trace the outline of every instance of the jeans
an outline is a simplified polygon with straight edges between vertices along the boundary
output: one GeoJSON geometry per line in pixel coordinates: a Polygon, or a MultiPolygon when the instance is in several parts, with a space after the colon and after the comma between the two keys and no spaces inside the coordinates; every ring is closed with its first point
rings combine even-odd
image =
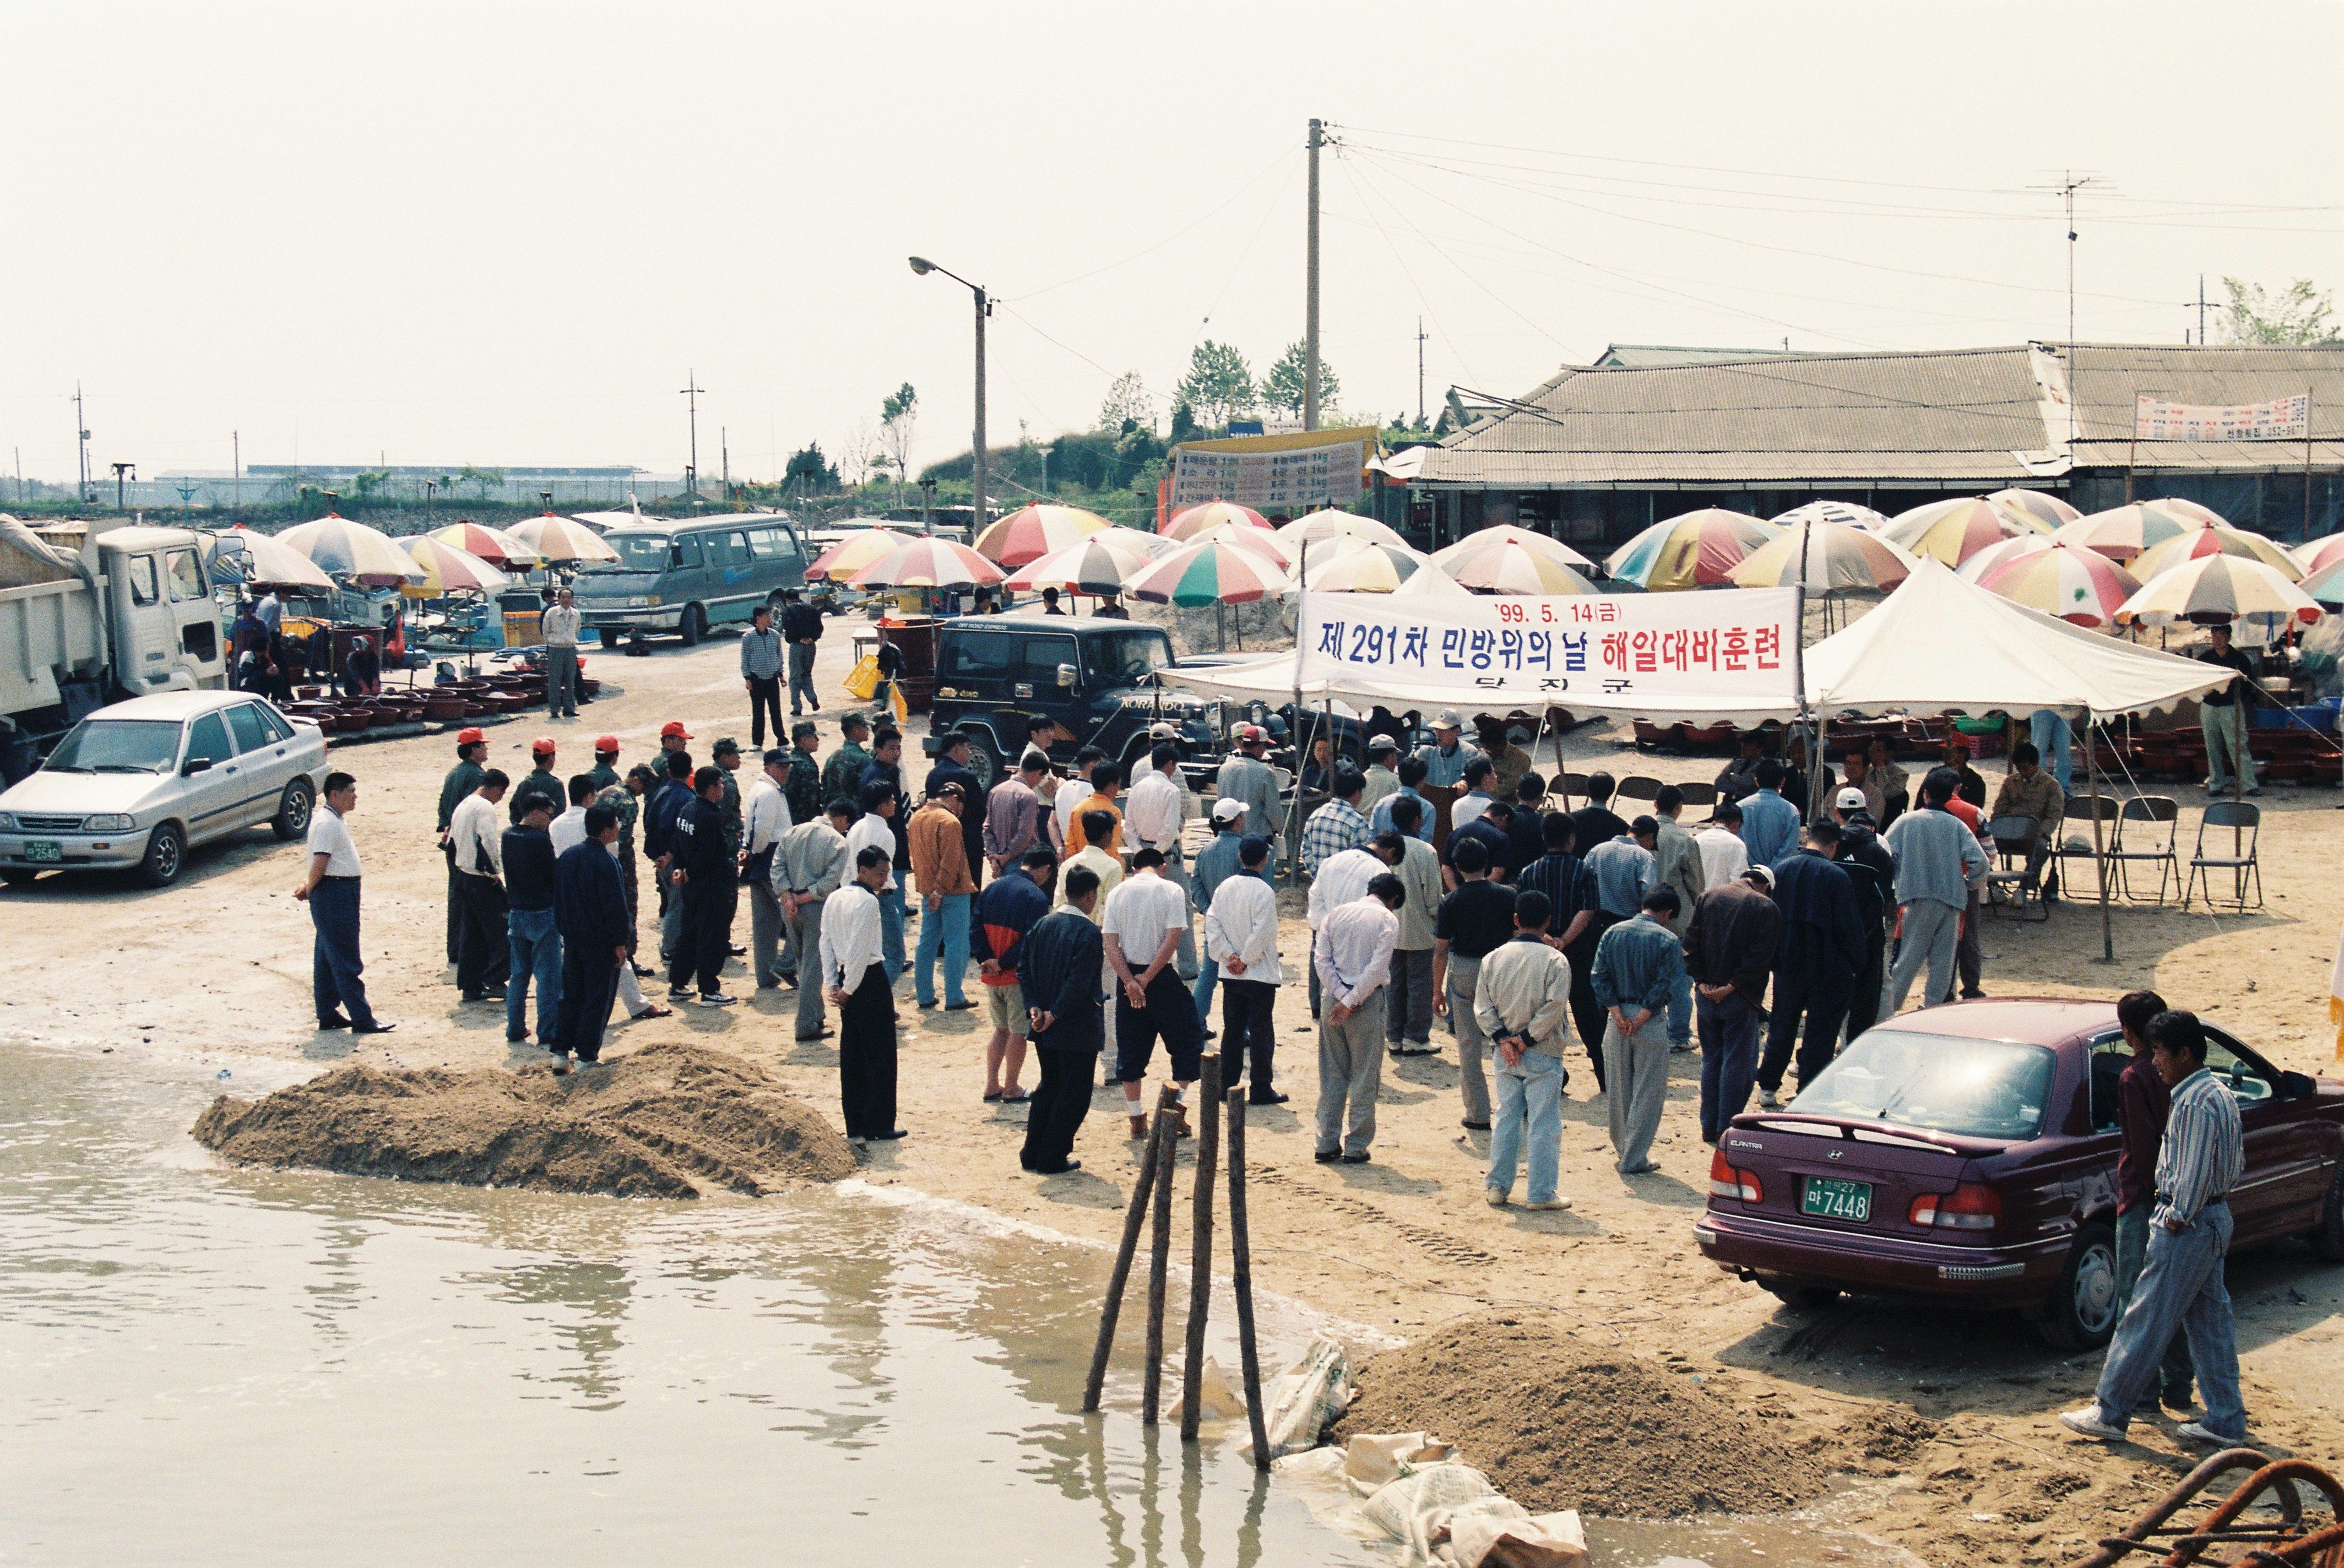
{"type": "Polygon", "coordinates": [[[2055,711],[2046,709],[2034,712],[2030,719],[2031,740],[2040,754],[2041,765],[2057,781],[2063,792],[2070,791],[2072,782],[2072,729],[2066,718],[2055,711]]]}
{"type": "Polygon", "coordinates": [[[509,979],[506,998],[507,1040],[517,1042],[524,1037],[528,994],[533,978],[537,995],[538,1040],[549,1046],[556,1039],[561,990],[562,943],[556,928],[554,912],[551,910],[508,910],[509,979]]]}
{"type": "Polygon", "coordinates": [[[1798,1076],[1802,1086],[1813,1080],[1830,1063],[1837,1044],[1841,1021],[1846,1010],[1850,979],[1845,974],[1819,974],[1809,966],[1776,970],[1773,978],[1773,1005],[1765,1054],[1755,1076],[1760,1087],[1771,1094],[1779,1090],[1796,1043],[1798,1076]]]}
{"type": "Polygon", "coordinates": [[[1699,1118],[1703,1143],[1713,1145],[1731,1120],[1746,1108],[1753,1088],[1759,1054],[1761,1010],[1738,990],[1721,1001],[1714,1001],[1695,992],[1694,1007],[1702,1056],[1699,1118]]]}
{"type": "Polygon", "coordinates": [[[965,978],[969,958],[972,895],[941,895],[940,906],[923,919],[917,941],[914,991],[920,1006],[933,1006],[937,1000],[935,971],[941,950],[944,971],[944,1000],[955,1007],[965,1006],[965,978]]]}
{"type": "Polygon", "coordinates": [[[2118,1322],[2098,1384],[2096,1401],[2101,1420],[2121,1431],[2157,1382],[2168,1344],[2177,1329],[2186,1335],[2206,1410],[2199,1424],[2229,1443],[2240,1442],[2247,1430],[2238,1377],[2234,1318],[2224,1279],[2225,1259],[2235,1224],[2227,1200],[2212,1200],[2177,1236],[2155,1224],[2149,1229],[2145,1263],[2130,1301],[2118,1322]]]}
{"type": "Polygon", "coordinates": [[[358,877],[328,877],[319,881],[308,900],[315,931],[313,948],[313,1000],[317,1017],[322,1022],[345,1010],[350,1022],[363,1030],[375,1025],[361,978],[363,965],[359,952],[360,883],[358,877]]]}
{"type": "Polygon", "coordinates": [[[545,650],[546,689],[550,716],[575,716],[579,695],[579,661],[575,645],[556,646],[548,645],[545,650]]]}
{"type": "MultiPolygon", "coordinates": [[[[793,716],[800,712],[799,705],[801,702],[819,712],[822,708],[812,676],[817,647],[792,642],[786,648],[788,663],[789,689],[793,716]]],[[[780,726],[776,712],[776,730],[780,726]]]]}
{"type": "Polygon", "coordinates": [[[1925,966],[1927,974],[1924,1006],[1951,993],[1959,926],[1963,912],[1931,899],[1916,899],[1904,905],[1901,942],[1897,956],[1886,980],[1882,1017],[1894,1017],[1903,1007],[1914,982],[1925,966]]]}
{"type": "Polygon", "coordinates": [[[1491,1052],[1474,1007],[1481,959],[1450,953],[1446,972],[1446,995],[1458,1047],[1460,1088],[1465,1121],[1486,1126],[1491,1119],[1491,1102],[1483,1064],[1491,1052]]]}
{"type": "Polygon", "coordinates": [[[1610,1134],[1615,1149],[1617,1169],[1622,1174],[1632,1174],[1649,1165],[1649,1152],[1665,1105],[1671,1047],[1665,1017],[1650,1019],[1632,1037],[1622,1037],[1616,1023],[1608,1023],[1604,1048],[1610,1077],[1606,1096],[1610,1134]]]}
{"type": "Polygon", "coordinates": [[[1339,1025],[1323,1018],[1319,1026],[1318,1057],[1319,1090],[1316,1109],[1316,1151],[1365,1156],[1373,1138],[1385,1044],[1386,990],[1379,987],[1350,1018],[1339,1025]]]}
{"type": "MultiPolygon", "coordinates": [[[[2145,1261],[2150,1234],[2152,1205],[2137,1205],[2118,1215],[2116,1221],[2117,1299],[2119,1316],[2131,1303],[2145,1261]]],[[[2195,1379],[2194,1368],[2186,1334],[2175,1334],[2167,1344],[2161,1365],[2161,1385],[2167,1402],[2177,1407],[2187,1405],[2195,1379]]]]}
{"type": "Polygon", "coordinates": [[[1430,1050],[1433,990],[1431,983],[1432,948],[1394,951],[1390,964],[1386,1033],[1388,1047],[1420,1051],[1430,1050]]]}
{"type": "Polygon", "coordinates": [[[776,746],[787,744],[789,735],[783,726],[781,713],[780,682],[776,677],[745,677],[752,707],[752,746],[760,752],[763,749],[767,720],[770,713],[776,746]]]}
{"type": "Polygon", "coordinates": [[[906,968],[904,936],[907,916],[904,892],[899,881],[896,885],[878,894],[878,901],[881,907],[883,965],[891,987],[906,968]]]}
{"type": "Polygon", "coordinates": [[[1207,959],[1200,963],[1191,993],[1198,1017],[1209,1029],[1211,1017],[1211,1003],[1219,982],[1217,960],[1207,959]]]}
{"type": "Polygon", "coordinates": [[[2205,704],[2201,709],[2201,723],[2207,748],[2208,776],[2206,786],[2209,794],[2224,793],[2230,789],[2234,775],[2246,793],[2258,792],[2258,784],[2248,749],[2246,707],[2242,702],[2235,701],[2226,705],[2205,704]]]}
{"type": "Polygon", "coordinates": [[[1527,1199],[1531,1203],[1551,1202],[1556,1197],[1561,1120],[1560,1108],[1565,1074],[1561,1057],[1542,1050],[1525,1050],[1516,1066],[1496,1066],[1497,1108],[1490,1145],[1490,1159],[1486,1186],[1510,1195],[1527,1130],[1527,1199]]]}

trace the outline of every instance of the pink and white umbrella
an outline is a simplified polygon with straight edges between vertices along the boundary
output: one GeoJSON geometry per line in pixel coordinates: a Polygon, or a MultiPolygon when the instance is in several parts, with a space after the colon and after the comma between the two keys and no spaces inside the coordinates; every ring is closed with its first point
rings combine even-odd
{"type": "Polygon", "coordinates": [[[510,531],[465,520],[433,531],[430,537],[450,545],[504,572],[526,572],[541,565],[541,558],[531,547],[510,531]]]}
{"type": "Polygon", "coordinates": [[[2198,502],[2177,497],[2164,497],[2147,501],[2140,504],[2167,512],[2187,522],[2205,527],[2220,526],[2232,526],[2227,518],[2198,502]]]}
{"type": "Polygon", "coordinates": [[[1496,529],[1475,536],[1430,558],[1456,582],[1466,589],[1503,595],[1570,595],[1593,593],[1598,591],[1579,571],[1551,551],[1536,549],[1518,539],[1498,539],[1467,554],[1450,554],[1504,531],[1496,529]]]}
{"type": "Polygon", "coordinates": [[[2011,510],[2026,512],[2043,524],[2046,532],[2081,517],[2080,511],[2061,499],[2046,491],[2013,487],[1994,492],[1985,499],[2011,510]]]}
{"type": "Polygon", "coordinates": [[[1897,516],[1882,531],[1882,536],[1916,556],[1931,556],[1956,569],[1977,552],[2012,537],[2041,531],[2031,517],[2016,515],[1983,499],[1959,498],[1917,507],[1897,516]]]}
{"type": "Polygon", "coordinates": [[[1989,591],[2023,605],[2087,627],[2111,624],[2118,609],[2141,587],[2139,580],[2099,552],[2072,544],[2047,542],[2042,547],[2008,561],[1986,576],[1981,584],[1989,591]]]}
{"type": "Polygon", "coordinates": [[[879,526],[854,531],[817,554],[804,570],[807,579],[823,578],[844,583],[863,569],[891,555],[913,541],[911,537],[879,526]]]}
{"type": "Polygon", "coordinates": [[[846,582],[857,589],[894,588],[930,589],[969,588],[996,584],[1005,580],[1003,571],[971,548],[953,541],[936,538],[920,538],[855,572],[846,582]]]}
{"type": "Polygon", "coordinates": [[[2303,575],[2302,568],[2284,551],[2261,536],[2221,525],[2193,529],[2147,550],[2129,564],[2133,572],[2144,582],[2182,561],[2218,554],[2259,561],[2293,582],[2303,575]]]}
{"type": "Polygon", "coordinates": [[[2055,542],[2048,535],[2029,533],[2013,537],[1973,554],[1957,568],[1957,574],[1966,581],[1979,584],[1995,571],[2022,557],[2036,553],[2055,542]]]}
{"type": "Polygon", "coordinates": [[[1182,510],[1171,515],[1159,531],[1167,536],[1187,541],[1211,529],[1227,524],[1238,524],[1269,531],[1272,525],[1258,512],[1233,502],[1215,501],[1182,510]]]}
{"type": "Polygon", "coordinates": [[[1106,519],[1076,508],[1035,502],[995,521],[977,535],[972,546],[979,553],[1006,568],[1022,567],[1077,541],[1083,537],[1113,527],[1106,519]]]}
{"type": "Polygon", "coordinates": [[[2127,561],[2150,548],[2204,525],[2185,520],[2176,513],[2141,504],[2128,504],[2082,517],[2060,528],[2053,537],[2060,541],[2093,549],[2119,561],[2127,561]]]}
{"type": "Polygon", "coordinates": [[[303,554],[322,570],[371,586],[393,586],[423,581],[426,572],[386,534],[331,512],[323,518],[296,526],[276,536],[278,542],[303,554]]]}
{"type": "MultiPolygon", "coordinates": [[[[1230,524],[1224,524],[1193,535],[1187,542],[1194,544],[1207,540],[1218,540],[1259,557],[1284,571],[1291,570],[1300,547],[1290,547],[1281,542],[1274,532],[1230,524]]],[[[1322,551],[1315,546],[1310,551],[1315,559],[1322,551]]]]}
{"type": "Polygon", "coordinates": [[[1119,594],[1127,579],[1157,558],[1147,542],[1157,537],[1128,529],[1111,528],[1093,534],[1017,570],[1007,578],[1004,586],[1019,592],[1055,587],[1064,592],[1099,596],[1119,594]]]}
{"type": "Polygon", "coordinates": [[[2307,574],[2325,570],[2339,560],[2344,560],[2344,531],[2322,537],[2294,547],[2288,552],[2307,574]]]}
{"type": "Polygon", "coordinates": [[[1430,558],[1462,584],[1469,580],[1460,572],[1460,566],[1480,553],[1512,547],[1578,573],[1592,568],[1593,562],[1571,547],[1547,535],[1507,523],[1477,530],[1455,543],[1435,552],[1430,558]]]}
{"type": "Polygon", "coordinates": [[[1311,512],[1276,528],[1273,532],[1293,559],[1299,560],[1302,541],[1312,543],[1311,554],[1315,563],[1319,546],[1336,539],[1355,539],[1407,549],[1406,540],[1388,525],[1359,514],[1329,509],[1311,512]]]}
{"type": "Polygon", "coordinates": [[[1129,581],[1126,591],[1135,598],[1182,607],[1248,602],[1285,591],[1290,580],[1271,560],[1238,547],[1226,536],[1216,536],[1187,545],[1145,568],[1129,581]]]}

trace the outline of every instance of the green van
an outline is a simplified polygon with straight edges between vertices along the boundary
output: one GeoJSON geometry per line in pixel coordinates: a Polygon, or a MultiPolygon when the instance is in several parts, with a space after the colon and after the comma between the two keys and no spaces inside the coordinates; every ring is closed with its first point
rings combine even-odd
{"type": "Polygon", "coordinates": [[[782,590],[802,588],[810,552],[795,523],[782,513],[762,512],[614,526],[603,537],[621,559],[583,567],[571,584],[583,627],[595,630],[606,644],[654,632],[677,633],[687,646],[694,644],[714,625],[746,622],[759,604],[779,605],[782,590]]]}

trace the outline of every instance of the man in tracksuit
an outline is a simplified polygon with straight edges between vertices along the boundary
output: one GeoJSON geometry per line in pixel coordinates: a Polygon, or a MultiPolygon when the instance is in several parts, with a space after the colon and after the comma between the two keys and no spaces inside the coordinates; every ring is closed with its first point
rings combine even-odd
{"type": "Polygon", "coordinates": [[[691,1000],[696,973],[699,1002],[711,1007],[731,1006],[734,1000],[721,990],[721,971],[727,956],[738,875],[727,841],[722,807],[726,774],[718,767],[701,767],[692,777],[693,796],[678,816],[669,845],[683,917],[670,971],[671,1001],[691,1000]]]}
{"type": "Polygon", "coordinates": [[[1763,1108],[1773,1108],[1795,1046],[1801,1086],[1810,1083],[1834,1057],[1854,982],[1867,956],[1853,880],[1834,859],[1843,836],[1836,822],[1818,821],[1806,826],[1803,847],[1775,861],[1773,897],[1783,917],[1773,971],[1774,1001],[1765,1052],[1756,1077],[1763,1108]]]}
{"type": "Polygon", "coordinates": [[[561,997],[554,1035],[545,1042],[555,1059],[555,1072],[566,1072],[571,1054],[584,1066],[598,1063],[603,1030],[614,999],[620,966],[629,962],[629,941],[633,930],[623,884],[611,847],[619,835],[619,817],[611,806],[598,804],[586,810],[586,839],[566,850],[555,863],[554,916],[562,947],[561,997]]]}

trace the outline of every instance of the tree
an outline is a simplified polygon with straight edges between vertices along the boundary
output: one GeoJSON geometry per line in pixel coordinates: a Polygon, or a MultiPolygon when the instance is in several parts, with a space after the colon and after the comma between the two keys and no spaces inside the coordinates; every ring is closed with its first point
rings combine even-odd
{"type": "Polygon", "coordinates": [[[913,385],[907,381],[883,400],[883,422],[881,438],[891,457],[896,478],[896,503],[900,508],[902,481],[907,473],[916,420],[916,395],[913,385]]]}
{"type": "Polygon", "coordinates": [[[1194,417],[1207,429],[1225,426],[1230,419],[1253,408],[1257,396],[1249,367],[1237,349],[1208,339],[1198,344],[1192,352],[1191,367],[1175,389],[1175,398],[1190,407],[1194,417]]]}
{"type": "Polygon", "coordinates": [[[866,418],[856,422],[840,445],[840,463],[848,483],[858,490],[867,482],[877,461],[884,456],[878,432],[866,418]]]}
{"type": "Polygon", "coordinates": [[[798,483],[802,493],[820,493],[837,490],[841,483],[839,472],[825,458],[817,443],[811,443],[805,448],[793,455],[786,465],[783,475],[783,484],[798,483]]]}
{"type": "Polygon", "coordinates": [[[474,485],[480,499],[484,501],[490,498],[492,491],[504,484],[505,477],[501,470],[466,466],[460,469],[455,475],[455,482],[474,485]]]}
{"type": "Polygon", "coordinates": [[[1154,398],[1147,390],[1137,369],[1125,372],[1112,383],[1099,410],[1097,429],[1113,434],[1135,427],[1153,432],[1155,428],[1154,398]]]}
{"type": "Polygon", "coordinates": [[[2223,281],[2230,298],[2221,316],[2221,332],[2226,342],[2244,344],[2302,344],[2344,342],[2344,332],[2333,318],[2331,293],[2316,288],[2309,278],[2299,278],[2274,296],[2261,286],[2226,277],[2223,281]]]}
{"type": "MultiPolygon", "coordinates": [[[[1263,401],[1298,416],[1304,409],[1306,399],[1307,351],[1305,343],[1298,340],[1289,345],[1260,385],[1263,401]]],[[[1339,391],[1339,381],[1332,367],[1322,359],[1319,367],[1318,407],[1323,411],[1334,407],[1339,391]]]]}

